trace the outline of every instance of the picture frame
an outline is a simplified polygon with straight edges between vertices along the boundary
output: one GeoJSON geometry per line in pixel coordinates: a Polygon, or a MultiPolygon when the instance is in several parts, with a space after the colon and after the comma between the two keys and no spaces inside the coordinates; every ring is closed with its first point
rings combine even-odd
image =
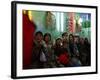
{"type": "MultiPolygon", "coordinates": [[[[46,77],[61,76],[76,75],[93,74],[97,74],[98,70],[97,57],[97,35],[98,25],[97,27],[98,21],[98,10],[97,6],[80,5],[66,4],[49,3],[35,2],[14,1],[13,1],[11,3],[11,78],[15,79],[24,78],[29,78],[46,77]],[[37,27],[37,26],[41,26],[39,22],[41,22],[44,24],[45,22],[45,26],[51,26],[51,24],[49,24],[49,21],[52,20],[52,19],[46,17],[46,18],[43,17],[42,15],[45,15],[46,11],[48,14],[49,12],[51,13],[52,11],[53,17],[56,13],[55,21],[53,20],[53,22],[56,22],[55,24],[56,26],[58,25],[57,29],[59,30],[58,33],[61,30],[65,30],[63,29],[62,28],[62,24],[64,20],[62,19],[64,18],[63,16],[66,12],[67,16],[71,16],[71,19],[68,18],[68,25],[66,22],[66,26],[69,26],[73,27],[73,15],[72,17],[73,13],[75,17],[75,14],[76,16],[77,19],[77,15],[76,14],[81,15],[85,15],[85,16],[82,16],[87,18],[84,19],[86,19],[90,20],[89,26],[90,26],[89,30],[91,31],[89,32],[88,37],[90,40],[90,45],[91,43],[90,50],[90,64],[87,66],[69,67],[65,67],[43,68],[33,68],[27,67],[28,63],[29,63],[30,57],[31,56],[27,55],[28,47],[25,47],[25,45],[29,45],[29,43],[26,44],[27,40],[29,40],[32,38],[29,38],[30,35],[33,36],[33,31],[35,31],[34,33],[35,35],[36,30],[38,31],[37,29],[41,30],[41,27],[37,27]],[[29,12],[30,10],[29,14],[33,11],[32,15],[30,15],[29,20],[34,20],[34,23],[30,23],[30,25],[26,18],[24,18],[24,10],[26,14],[28,10],[29,12]],[[26,26],[26,25],[30,26],[34,25],[35,29],[30,29],[28,33],[27,30],[29,29],[22,26],[26,26]],[[88,13],[88,16],[86,17],[86,16],[88,13]],[[41,20],[40,18],[44,18],[41,20]],[[22,37],[25,36],[26,38],[22,37]],[[43,20],[44,20],[44,22],[42,21],[43,20]],[[60,28],[59,25],[61,26],[60,28]],[[59,22],[60,24],[58,24],[59,22]],[[25,41],[26,39],[26,43],[25,41]],[[24,51],[25,49],[25,53],[24,51]],[[34,19],[33,18],[34,16],[34,19]],[[69,21],[70,20],[72,21],[69,21]],[[25,34],[26,33],[28,34],[25,34]]],[[[74,33],[73,30],[73,28],[68,28],[69,30],[68,34],[70,32],[74,33]]],[[[55,36],[53,35],[57,33],[50,32],[54,37],[53,39],[56,39],[55,36]]],[[[44,32],[48,31],[50,31],[45,28],[44,32]]],[[[50,22],[53,24],[52,21],[50,22]]],[[[62,33],[58,34],[61,35],[62,33]]],[[[86,24],[88,23],[83,23],[86,24]]],[[[58,51],[60,51],[59,49],[58,51]]],[[[49,16],[50,18],[50,15],[49,16]]],[[[82,17],[81,18],[83,19],[82,17]]],[[[81,21],[82,23],[82,20],[81,21]]],[[[86,25],[85,26],[86,28],[86,25]]],[[[88,63],[88,60],[87,61],[88,63]]]]}

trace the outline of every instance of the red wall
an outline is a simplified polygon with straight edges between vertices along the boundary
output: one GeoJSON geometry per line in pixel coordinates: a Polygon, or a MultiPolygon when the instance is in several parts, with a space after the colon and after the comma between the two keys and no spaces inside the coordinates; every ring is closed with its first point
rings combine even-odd
{"type": "Polygon", "coordinates": [[[35,32],[35,27],[34,23],[30,21],[27,14],[23,14],[23,69],[25,69],[29,68],[29,67],[31,63],[31,58],[32,50],[32,46],[33,42],[32,44],[34,37],[33,39],[34,30],[35,32]]]}

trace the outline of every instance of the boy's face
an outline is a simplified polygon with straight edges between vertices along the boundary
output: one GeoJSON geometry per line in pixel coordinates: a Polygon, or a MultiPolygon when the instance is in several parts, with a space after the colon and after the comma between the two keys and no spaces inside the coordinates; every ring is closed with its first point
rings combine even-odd
{"type": "Polygon", "coordinates": [[[62,45],[62,40],[58,39],[60,40],[57,40],[56,44],[60,46],[62,45]]]}
{"type": "Polygon", "coordinates": [[[41,34],[37,34],[36,39],[39,43],[40,42],[43,40],[43,36],[41,34]]]}
{"type": "Polygon", "coordinates": [[[68,38],[68,34],[64,34],[66,35],[62,36],[63,41],[66,41],[68,38]]]}
{"type": "Polygon", "coordinates": [[[70,41],[73,41],[73,37],[71,35],[69,38],[70,41]]]}

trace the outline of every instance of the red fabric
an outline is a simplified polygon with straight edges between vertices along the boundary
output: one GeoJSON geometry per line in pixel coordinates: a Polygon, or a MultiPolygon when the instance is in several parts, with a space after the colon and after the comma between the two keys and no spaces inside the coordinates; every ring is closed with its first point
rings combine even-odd
{"type": "Polygon", "coordinates": [[[63,64],[67,64],[69,61],[69,57],[67,53],[65,53],[67,52],[63,53],[58,57],[58,61],[63,64]]]}
{"type": "Polygon", "coordinates": [[[27,14],[23,14],[23,69],[25,69],[29,67],[31,63],[31,58],[32,50],[33,38],[34,40],[33,34],[35,30],[35,24],[29,20],[28,15],[27,14]]]}

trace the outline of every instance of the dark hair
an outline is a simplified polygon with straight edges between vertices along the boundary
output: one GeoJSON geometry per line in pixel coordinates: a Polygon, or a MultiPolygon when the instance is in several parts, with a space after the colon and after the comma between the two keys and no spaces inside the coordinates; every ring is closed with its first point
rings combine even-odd
{"type": "Polygon", "coordinates": [[[39,31],[35,33],[35,37],[36,36],[39,34],[43,36],[43,33],[40,31],[39,31]]]}
{"type": "Polygon", "coordinates": [[[45,33],[44,38],[45,41],[45,37],[48,36],[50,37],[50,41],[51,39],[51,34],[49,33],[45,33]]]}
{"type": "Polygon", "coordinates": [[[57,38],[56,41],[57,42],[59,40],[63,40],[61,38],[57,38]]]}
{"type": "Polygon", "coordinates": [[[88,38],[85,37],[85,40],[88,41],[88,38]]]}
{"type": "Polygon", "coordinates": [[[66,33],[65,31],[62,35],[62,37],[66,35],[67,34],[68,35],[67,31],[66,33]]]}
{"type": "Polygon", "coordinates": [[[88,38],[85,38],[84,41],[85,43],[89,43],[88,38]]]}
{"type": "Polygon", "coordinates": [[[69,38],[71,36],[74,38],[73,34],[69,34],[69,38]]]}

